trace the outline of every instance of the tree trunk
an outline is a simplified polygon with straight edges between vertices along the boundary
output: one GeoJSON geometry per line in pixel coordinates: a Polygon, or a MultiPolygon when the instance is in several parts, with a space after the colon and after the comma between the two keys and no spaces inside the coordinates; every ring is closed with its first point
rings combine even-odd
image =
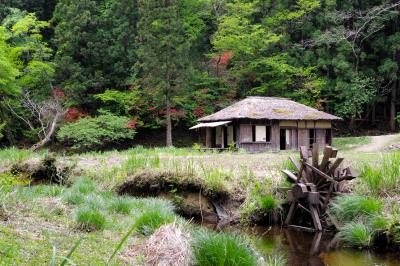
{"type": "Polygon", "coordinates": [[[171,106],[169,97],[167,95],[166,100],[166,145],[167,147],[171,147],[173,146],[172,137],[172,131],[171,114],[171,106]]]}
{"type": "Polygon", "coordinates": [[[41,148],[47,144],[51,139],[51,138],[55,132],[57,124],[61,116],[61,112],[57,112],[54,117],[50,127],[44,138],[37,143],[33,145],[30,149],[30,150],[35,151],[41,148]]]}
{"type": "Polygon", "coordinates": [[[374,125],[376,121],[376,104],[377,103],[373,102],[372,107],[371,121],[374,125]]]}
{"type": "Polygon", "coordinates": [[[396,79],[393,84],[393,87],[391,92],[390,111],[390,129],[391,131],[395,131],[396,129],[396,104],[397,86],[398,83],[396,79]]]}

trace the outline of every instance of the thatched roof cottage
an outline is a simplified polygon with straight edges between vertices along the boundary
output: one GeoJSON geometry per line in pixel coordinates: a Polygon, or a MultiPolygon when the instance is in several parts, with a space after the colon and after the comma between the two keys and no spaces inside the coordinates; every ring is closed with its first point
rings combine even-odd
{"type": "Polygon", "coordinates": [[[226,148],[233,143],[238,148],[243,148],[250,151],[280,150],[297,149],[301,146],[309,146],[314,143],[318,143],[322,147],[332,142],[332,121],[341,120],[341,118],[315,109],[285,98],[251,96],[215,113],[199,119],[199,124],[191,128],[199,130],[201,143],[208,148],[226,148]]]}

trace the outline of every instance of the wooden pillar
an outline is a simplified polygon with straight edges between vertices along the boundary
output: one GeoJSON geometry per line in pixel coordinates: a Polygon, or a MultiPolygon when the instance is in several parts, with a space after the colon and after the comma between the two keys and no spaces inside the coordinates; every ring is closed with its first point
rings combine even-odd
{"type": "Polygon", "coordinates": [[[279,121],[272,121],[271,130],[271,136],[272,150],[277,151],[281,150],[280,149],[280,132],[279,121]]]}
{"type": "Polygon", "coordinates": [[[224,143],[225,141],[225,137],[224,139],[225,135],[225,127],[223,126],[221,126],[221,148],[224,149],[225,147],[224,143]]]}

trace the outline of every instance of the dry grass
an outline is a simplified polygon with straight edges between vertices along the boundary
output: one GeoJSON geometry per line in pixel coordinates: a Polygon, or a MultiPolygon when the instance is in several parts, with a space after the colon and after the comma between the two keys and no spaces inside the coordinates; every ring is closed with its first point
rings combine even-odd
{"type": "Polygon", "coordinates": [[[179,225],[175,222],[172,224],[162,226],[157,230],[142,244],[138,247],[133,247],[133,249],[126,254],[128,258],[134,258],[138,256],[144,256],[145,260],[145,265],[173,266],[180,265],[190,265],[193,259],[190,242],[190,235],[184,227],[184,225],[179,225]]]}

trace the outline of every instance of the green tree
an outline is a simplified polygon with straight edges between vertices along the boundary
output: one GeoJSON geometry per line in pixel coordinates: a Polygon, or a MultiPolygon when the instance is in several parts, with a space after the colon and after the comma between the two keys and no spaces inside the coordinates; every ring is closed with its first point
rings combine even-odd
{"type": "Polygon", "coordinates": [[[317,76],[313,67],[309,66],[305,67],[295,64],[287,44],[290,30],[286,25],[301,23],[305,16],[309,14],[319,7],[319,2],[312,0],[303,0],[297,1],[292,9],[281,9],[275,12],[269,13],[265,11],[265,3],[261,1],[246,1],[237,0],[227,4],[227,13],[221,17],[218,30],[214,35],[212,41],[215,56],[229,52],[233,54],[228,67],[228,74],[235,80],[239,97],[249,94],[254,94],[270,96],[287,96],[311,104],[315,104],[316,99],[319,95],[320,87],[324,84],[317,76]]]}
{"type": "Polygon", "coordinates": [[[187,72],[190,44],[187,39],[184,22],[182,15],[182,1],[174,0],[145,0],[140,3],[139,9],[138,34],[137,42],[138,46],[137,54],[139,59],[135,67],[135,77],[148,98],[157,99],[158,106],[165,112],[166,138],[166,146],[172,146],[172,132],[171,109],[184,92],[187,72]]]}
{"type": "Polygon", "coordinates": [[[67,92],[72,104],[94,104],[91,94],[102,92],[107,88],[120,89],[127,85],[127,80],[131,73],[131,67],[135,61],[135,44],[137,13],[135,0],[110,1],[106,0],[100,1],[90,0],[86,1],[78,0],[60,0],[55,9],[53,20],[55,27],[55,36],[53,40],[57,47],[56,60],[57,65],[56,74],[57,83],[67,92]]]}

